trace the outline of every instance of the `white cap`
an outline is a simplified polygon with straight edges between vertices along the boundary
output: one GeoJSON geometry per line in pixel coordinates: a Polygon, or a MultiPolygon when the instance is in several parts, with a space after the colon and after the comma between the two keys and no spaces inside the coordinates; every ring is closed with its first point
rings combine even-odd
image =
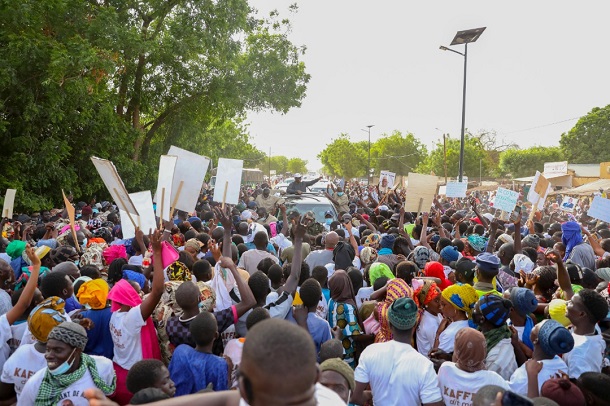
{"type": "Polygon", "coordinates": [[[296,178],[300,178],[303,176],[299,173],[297,173],[293,176],[296,178]]]}

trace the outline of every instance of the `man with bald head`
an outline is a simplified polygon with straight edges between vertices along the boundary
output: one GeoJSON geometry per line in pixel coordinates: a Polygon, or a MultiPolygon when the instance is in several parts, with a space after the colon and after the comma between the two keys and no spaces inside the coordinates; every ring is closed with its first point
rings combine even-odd
{"type": "Polygon", "coordinates": [[[317,266],[324,266],[330,263],[333,263],[333,251],[340,239],[339,235],[334,231],[327,234],[324,239],[325,248],[320,250],[316,250],[312,252],[305,258],[305,262],[309,265],[310,269],[312,269],[317,266]]]}

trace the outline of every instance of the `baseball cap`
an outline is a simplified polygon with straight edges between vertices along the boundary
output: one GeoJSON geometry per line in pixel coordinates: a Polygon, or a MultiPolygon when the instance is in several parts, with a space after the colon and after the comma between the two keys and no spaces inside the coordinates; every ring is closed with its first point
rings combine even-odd
{"type": "Polygon", "coordinates": [[[293,175],[295,176],[293,177],[297,178],[301,178],[303,176],[299,173],[297,173],[293,175]]]}

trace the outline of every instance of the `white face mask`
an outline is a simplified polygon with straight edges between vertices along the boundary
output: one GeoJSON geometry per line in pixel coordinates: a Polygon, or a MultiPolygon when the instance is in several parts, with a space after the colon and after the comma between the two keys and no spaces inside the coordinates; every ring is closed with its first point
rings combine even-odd
{"type": "Polygon", "coordinates": [[[70,358],[74,355],[76,348],[74,348],[72,352],[67,359],[67,360],[57,367],[58,368],[52,369],[48,369],[48,370],[50,374],[55,376],[60,375],[62,375],[68,372],[72,367],[75,361],[73,358],[71,362],[69,362],[70,358]]]}

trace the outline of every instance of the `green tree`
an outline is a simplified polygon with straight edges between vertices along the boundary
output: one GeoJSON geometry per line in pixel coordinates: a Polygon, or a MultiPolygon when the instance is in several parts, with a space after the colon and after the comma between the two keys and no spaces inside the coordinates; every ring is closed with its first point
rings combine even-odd
{"type": "Polygon", "coordinates": [[[330,175],[334,175],[349,178],[357,177],[366,175],[367,161],[368,157],[366,152],[361,146],[351,142],[347,134],[342,134],[329,144],[317,155],[324,166],[324,172],[330,175]]]}
{"type": "MultiPolygon", "coordinates": [[[[479,137],[468,134],[466,134],[464,148],[464,175],[474,179],[478,177],[481,169],[482,176],[490,176],[490,166],[487,158],[488,156],[479,137]]],[[[432,172],[438,176],[444,176],[445,172],[444,167],[444,149],[442,140],[440,140],[424,161],[417,167],[417,172],[428,174],[432,172]]],[[[459,172],[460,138],[455,138],[447,137],[446,141],[447,169],[447,177],[457,178],[459,172]]]]}
{"type": "Polygon", "coordinates": [[[285,112],[301,103],[309,77],[300,58],[305,50],[288,41],[289,22],[274,12],[267,18],[257,18],[246,0],[171,0],[115,0],[95,1],[84,0],[24,1],[15,2],[0,0],[0,144],[4,156],[0,163],[0,188],[18,188],[17,205],[29,209],[41,209],[61,202],[61,188],[72,191],[76,197],[89,197],[103,190],[103,186],[89,159],[91,155],[112,159],[130,191],[153,183],[159,156],[172,144],[212,157],[214,161],[220,156],[245,159],[247,166],[255,166],[265,155],[252,146],[242,121],[248,111],[271,110],[285,112]]]}
{"type": "Polygon", "coordinates": [[[296,173],[306,173],[307,171],[307,161],[300,158],[292,158],[288,160],[287,168],[287,172],[289,172],[293,174],[296,173]]]}
{"type": "Polygon", "coordinates": [[[402,175],[406,175],[414,170],[427,156],[427,149],[413,134],[409,133],[404,135],[399,131],[395,131],[390,135],[385,135],[374,143],[371,147],[371,166],[374,170],[374,174],[382,170],[387,170],[402,175]]]}
{"type": "Polygon", "coordinates": [[[516,149],[510,149],[505,151],[500,154],[500,169],[502,173],[516,177],[520,177],[533,176],[537,170],[543,172],[545,162],[554,162],[562,160],[563,154],[559,147],[549,147],[537,146],[522,150],[516,149]]]}
{"type": "Polygon", "coordinates": [[[560,146],[564,155],[564,160],[568,160],[571,163],[598,163],[607,161],[610,154],[610,105],[601,108],[597,107],[593,108],[586,116],[581,117],[573,128],[568,132],[561,135],[560,142],[560,146]]]}

